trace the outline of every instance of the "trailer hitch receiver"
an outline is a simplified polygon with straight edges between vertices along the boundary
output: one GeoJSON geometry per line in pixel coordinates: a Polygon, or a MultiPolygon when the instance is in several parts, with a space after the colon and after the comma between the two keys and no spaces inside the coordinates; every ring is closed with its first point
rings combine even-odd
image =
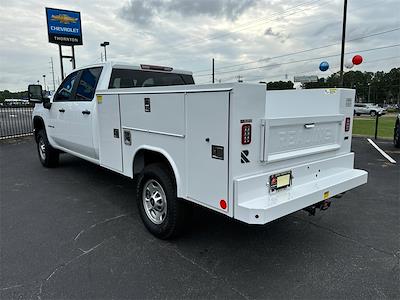
{"type": "Polygon", "coordinates": [[[307,207],[303,209],[309,213],[309,216],[315,216],[316,210],[317,209],[319,209],[323,211],[328,209],[330,207],[331,203],[330,199],[326,199],[324,200],[319,202],[313,205],[307,207]]]}

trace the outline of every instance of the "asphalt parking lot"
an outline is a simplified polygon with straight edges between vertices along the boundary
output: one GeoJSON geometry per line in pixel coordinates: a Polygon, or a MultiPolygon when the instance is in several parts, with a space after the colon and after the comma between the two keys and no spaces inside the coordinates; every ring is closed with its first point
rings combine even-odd
{"type": "Polygon", "coordinates": [[[187,233],[180,239],[173,241],[159,241],[146,231],[140,220],[134,198],[134,190],[131,180],[69,155],[62,155],[60,168],[46,170],[39,163],[32,137],[0,141],[1,203],[0,210],[1,224],[0,240],[1,248],[1,299],[165,299],[199,298],[247,299],[284,298],[319,299],[399,298],[400,216],[399,194],[400,178],[400,152],[389,141],[377,143],[399,163],[390,164],[363,138],[353,139],[353,149],[356,153],[356,167],[369,171],[369,183],[349,192],[343,198],[333,200],[332,208],[311,218],[303,210],[263,226],[249,226],[201,208],[196,209],[187,233]]]}

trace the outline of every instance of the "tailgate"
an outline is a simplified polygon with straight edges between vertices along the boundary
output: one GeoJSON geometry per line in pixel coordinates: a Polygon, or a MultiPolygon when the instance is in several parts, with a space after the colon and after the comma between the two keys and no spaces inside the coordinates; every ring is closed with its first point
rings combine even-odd
{"type": "MultiPolygon", "coordinates": [[[[307,156],[323,153],[330,157],[334,151],[340,150],[344,137],[344,128],[343,124],[346,117],[346,99],[342,99],[340,91],[337,94],[335,89],[330,90],[315,90],[291,91],[267,92],[266,101],[266,118],[261,121],[261,156],[260,160],[263,162],[272,162],[307,156]]],[[[352,100],[347,102],[352,106],[352,100]]]]}
{"type": "Polygon", "coordinates": [[[340,144],[342,137],[341,131],[342,125],[343,115],[339,114],[338,115],[303,117],[282,118],[266,119],[262,121],[262,152],[263,156],[261,160],[271,162],[324,152],[336,150],[340,148],[340,144]]]}

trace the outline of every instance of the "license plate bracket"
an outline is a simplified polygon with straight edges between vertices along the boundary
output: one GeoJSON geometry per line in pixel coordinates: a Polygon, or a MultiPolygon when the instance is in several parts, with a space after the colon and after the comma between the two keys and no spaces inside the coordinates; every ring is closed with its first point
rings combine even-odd
{"type": "Polygon", "coordinates": [[[292,172],[290,171],[285,171],[287,172],[283,172],[271,175],[269,179],[270,189],[270,191],[275,191],[280,190],[286,188],[290,186],[292,182],[292,172]]]}

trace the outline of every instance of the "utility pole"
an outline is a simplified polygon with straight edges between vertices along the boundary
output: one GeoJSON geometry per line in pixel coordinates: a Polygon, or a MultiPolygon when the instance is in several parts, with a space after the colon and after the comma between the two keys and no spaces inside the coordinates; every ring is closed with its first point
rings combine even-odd
{"type": "Polygon", "coordinates": [[[103,53],[101,51],[101,62],[103,62],[103,53]]]}
{"type": "Polygon", "coordinates": [[[340,74],[340,87],[343,87],[344,83],[344,76],[343,72],[344,62],[345,42],[346,29],[347,11],[347,0],[344,0],[343,19],[342,35],[341,52],[340,74]]]}
{"type": "Polygon", "coordinates": [[[51,62],[50,60],[51,66],[52,77],[53,85],[53,91],[55,91],[55,81],[54,70],[53,59],[51,56],[51,62]]]}
{"type": "Polygon", "coordinates": [[[214,85],[215,81],[215,61],[213,57],[212,59],[212,82],[214,85]]]}

